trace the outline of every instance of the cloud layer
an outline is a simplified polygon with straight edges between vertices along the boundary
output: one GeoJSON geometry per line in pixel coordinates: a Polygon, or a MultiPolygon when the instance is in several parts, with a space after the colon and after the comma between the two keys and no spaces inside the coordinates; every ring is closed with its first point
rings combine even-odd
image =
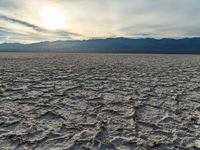
{"type": "Polygon", "coordinates": [[[48,40],[84,39],[93,38],[114,37],[119,36],[139,38],[142,37],[153,37],[157,38],[168,37],[172,37],[176,38],[200,36],[200,0],[169,0],[165,1],[161,0],[156,0],[152,1],[146,0],[100,0],[65,0],[67,1],[59,0],[16,0],[0,0],[0,42],[16,42],[29,43],[48,40]],[[64,10],[67,22],[66,26],[63,30],[49,31],[43,26],[40,12],[51,4],[58,6],[64,10]]]}

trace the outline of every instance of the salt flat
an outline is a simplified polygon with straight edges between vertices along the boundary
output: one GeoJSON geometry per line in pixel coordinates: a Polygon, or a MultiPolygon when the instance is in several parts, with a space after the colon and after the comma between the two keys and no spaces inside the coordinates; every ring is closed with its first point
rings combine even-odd
{"type": "Polygon", "coordinates": [[[0,146],[2,150],[9,150],[13,149],[26,150],[36,149],[34,150],[91,149],[123,149],[143,150],[150,149],[200,149],[200,55],[148,55],[132,54],[128,55],[112,54],[76,54],[54,53],[0,53],[0,146]]]}

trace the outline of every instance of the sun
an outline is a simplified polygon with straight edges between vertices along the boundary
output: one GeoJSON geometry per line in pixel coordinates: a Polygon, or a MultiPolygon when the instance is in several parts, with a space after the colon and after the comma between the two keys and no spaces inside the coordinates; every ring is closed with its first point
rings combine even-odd
{"type": "Polygon", "coordinates": [[[57,30],[62,29],[64,28],[66,24],[65,19],[66,19],[63,11],[57,7],[55,7],[51,6],[51,7],[44,8],[42,12],[41,11],[42,21],[43,19],[43,24],[44,28],[48,29],[49,30],[57,30]]]}

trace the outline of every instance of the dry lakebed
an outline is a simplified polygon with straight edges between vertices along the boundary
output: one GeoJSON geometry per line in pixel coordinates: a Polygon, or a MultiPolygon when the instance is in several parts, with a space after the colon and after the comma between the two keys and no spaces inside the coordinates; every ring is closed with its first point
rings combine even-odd
{"type": "Polygon", "coordinates": [[[94,150],[98,149],[103,150],[173,150],[177,149],[190,150],[200,149],[200,55],[176,55],[132,54],[78,54],[56,53],[0,53],[0,150],[94,150]]]}

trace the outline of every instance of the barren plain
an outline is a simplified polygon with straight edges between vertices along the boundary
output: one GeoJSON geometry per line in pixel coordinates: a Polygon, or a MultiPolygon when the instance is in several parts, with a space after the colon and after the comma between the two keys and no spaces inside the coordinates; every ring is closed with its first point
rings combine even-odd
{"type": "Polygon", "coordinates": [[[174,55],[110,54],[77,54],[55,53],[0,53],[0,150],[76,150],[80,149],[87,150],[93,150],[97,149],[104,150],[144,150],[151,149],[155,150],[172,149],[200,149],[200,55],[174,55]]]}

